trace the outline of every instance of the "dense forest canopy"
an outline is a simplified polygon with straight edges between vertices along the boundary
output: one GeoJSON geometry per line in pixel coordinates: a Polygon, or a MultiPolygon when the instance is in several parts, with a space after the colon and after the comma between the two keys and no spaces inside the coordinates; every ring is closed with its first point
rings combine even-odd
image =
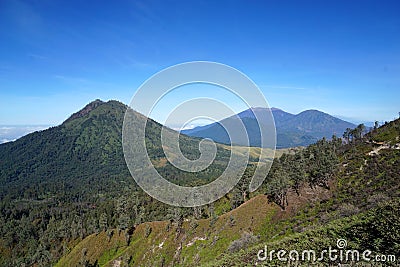
{"type": "MultiPolygon", "coordinates": [[[[159,202],[146,194],[136,185],[127,168],[122,154],[121,135],[122,122],[126,106],[116,101],[94,101],[65,121],[62,125],[27,135],[16,141],[0,145],[0,266],[18,266],[29,265],[48,266],[55,263],[63,256],[68,256],[75,243],[93,234],[105,233],[109,241],[116,233],[124,238],[125,246],[129,245],[136,232],[135,228],[145,222],[164,220],[172,222],[176,233],[184,233],[187,226],[184,220],[190,220],[192,232],[202,220],[209,220],[209,225],[204,229],[215,229],[220,216],[236,209],[256,195],[265,195],[283,211],[295,203],[303,197],[301,192],[306,188],[316,191],[320,188],[331,191],[332,198],[308,208],[308,212],[302,211],[303,219],[288,223],[292,232],[306,227],[311,221],[317,225],[364,212],[382,205],[398,208],[400,153],[398,149],[400,126],[399,120],[374,128],[368,134],[362,125],[345,131],[343,138],[333,136],[331,140],[323,139],[305,148],[293,149],[274,161],[264,183],[257,192],[251,193],[247,189],[258,158],[253,158],[240,181],[232,191],[220,200],[210,205],[194,208],[174,208],[159,202]]],[[[177,184],[193,186],[208,183],[223,171],[231,153],[226,146],[218,146],[217,158],[210,167],[199,173],[182,172],[167,162],[159,138],[162,125],[150,120],[146,129],[147,147],[153,156],[153,162],[160,172],[177,184]]],[[[363,234],[357,243],[367,245],[372,238],[380,238],[381,242],[371,244],[376,251],[396,253],[399,244],[398,233],[394,231],[392,239],[382,238],[382,232],[372,233],[369,225],[358,228],[363,234]]],[[[180,141],[182,151],[189,158],[198,158],[198,139],[182,135],[180,141]]],[[[260,238],[244,235],[236,243],[221,245],[230,251],[237,252],[245,246],[259,242],[260,238]]],[[[144,225],[145,237],[151,237],[152,228],[144,225]]],[[[390,211],[380,210],[387,213],[395,224],[399,220],[390,211]]],[[[162,260],[179,264],[180,260],[166,257],[162,260]]],[[[86,259],[79,264],[88,266],[96,262],[86,259]]],[[[233,227],[239,218],[232,217],[229,224],[233,227]]],[[[268,228],[264,228],[264,238],[268,237],[268,228]]],[[[383,227],[388,222],[376,220],[383,227]]],[[[368,217],[369,223],[373,224],[375,219],[368,217]]],[[[132,255],[126,261],[134,262],[132,255]]],[[[142,115],[138,114],[138,119],[146,119],[142,115]]]]}

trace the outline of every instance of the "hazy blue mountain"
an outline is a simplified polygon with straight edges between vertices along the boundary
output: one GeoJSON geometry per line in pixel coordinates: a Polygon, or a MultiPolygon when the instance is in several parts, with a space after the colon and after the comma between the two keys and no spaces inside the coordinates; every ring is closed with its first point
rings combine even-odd
{"type": "MultiPolygon", "coordinates": [[[[315,142],[323,137],[329,138],[334,134],[341,136],[346,128],[353,128],[356,126],[353,124],[317,110],[307,110],[297,114],[292,114],[277,108],[270,108],[274,117],[277,135],[277,147],[282,148],[298,146],[305,146],[315,142]]],[[[183,130],[182,133],[192,136],[212,139],[217,142],[228,144],[230,143],[229,136],[221,124],[227,125],[235,123],[235,120],[241,119],[246,128],[249,138],[249,142],[251,146],[260,146],[260,133],[258,124],[255,118],[255,114],[259,117],[262,123],[266,121],[266,108],[251,108],[231,117],[225,119],[220,122],[218,122],[188,130],[183,130]]],[[[244,141],[238,145],[245,145],[244,141]]]]}

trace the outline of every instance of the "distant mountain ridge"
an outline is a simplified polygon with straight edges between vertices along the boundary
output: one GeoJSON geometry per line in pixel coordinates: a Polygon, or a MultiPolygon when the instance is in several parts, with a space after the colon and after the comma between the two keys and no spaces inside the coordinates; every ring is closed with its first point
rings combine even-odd
{"type": "MultiPolygon", "coordinates": [[[[340,119],[323,112],[316,110],[308,110],[295,114],[288,113],[278,108],[270,108],[275,121],[277,137],[277,148],[283,148],[299,146],[305,146],[315,142],[323,137],[330,138],[334,135],[341,136],[344,131],[348,128],[355,128],[354,124],[340,119]]],[[[222,121],[181,131],[184,134],[196,137],[209,138],[221,143],[230,144],[230,140],[228,135],[221,125],[227,123],[232,123],[240,117],[246,129],[249,136],[249,142],[251,146],[261,146],[259,126],[255,118],[259,117],[262,124],[266,120],[268,109],[264,108],[256,107],[248,109],[228,118],[223,119],[222,121]]],[[[237,145],[245,145],[244,141],[237,145]]]]}

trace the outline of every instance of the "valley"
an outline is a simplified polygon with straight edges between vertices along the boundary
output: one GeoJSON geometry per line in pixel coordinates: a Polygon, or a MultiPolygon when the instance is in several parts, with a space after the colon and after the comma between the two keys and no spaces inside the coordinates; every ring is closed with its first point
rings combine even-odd
{"type": "MultiPolygon", "coordinates": [[[[104,102],[96,100],[66,120],[62,125],[28,135],[14,142],[0,145],[1,171],[1,216],[0,265],[28,264],[68,266],[230,266],[261,263],[257,258],[257,253],[262,247],[311,248],[333,245],[339,237],[348,239],[350,248],[367,248],[377,253],[389,253],[398,256],[398,234],[399,182],[398,177],[400,121],[396,120],[371,131],[362,137],[355,136],[349,144],[336,136],[331,140],[322,139],[304,148],[279,150],[274,154],[268,152],[268,148],[250,147],[250,162],[243,177],[233,190],[215,203],[197,208],[175,208],[154,200],[136,186],[127,169],[122,154],[120,132],[125,105],[115,101],[104,102]],[[247,186],[262,148],[268,156],[260,161],[270,161],[275,157],[272,167],[263,184],[257,191],[250,193],[247,186]]],[[[159,156],[153,161],[160,172],[167,173],[173,182],[185,185],[197,185],[206,183],[223,169],[230,152],[242,154],[246,148],[218,145],[217,159],[204,173],[186,174],[173,169],[164,159],[156,138],[161,126],[149,120],[148,138],[152,139],[147,148],[159,156]]],[[[196,158],[199,139],[182,136],[183,152],[190,157],[196,158]]],[[[138,119],[144,118],[138,113],[138,119]]]]}

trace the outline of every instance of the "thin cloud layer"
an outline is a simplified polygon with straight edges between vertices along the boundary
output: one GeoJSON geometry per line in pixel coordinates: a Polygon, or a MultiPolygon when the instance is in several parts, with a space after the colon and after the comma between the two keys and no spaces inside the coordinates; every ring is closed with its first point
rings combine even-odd
{"type": "Polygon", "coordinates": [[[49,125],[20,125],[16,126],[0,126],[0,143],[4,143],[12,141],[14,141],[19,138],[30,133],[37,131],[43,130],[49,127],[49,125]]]}

